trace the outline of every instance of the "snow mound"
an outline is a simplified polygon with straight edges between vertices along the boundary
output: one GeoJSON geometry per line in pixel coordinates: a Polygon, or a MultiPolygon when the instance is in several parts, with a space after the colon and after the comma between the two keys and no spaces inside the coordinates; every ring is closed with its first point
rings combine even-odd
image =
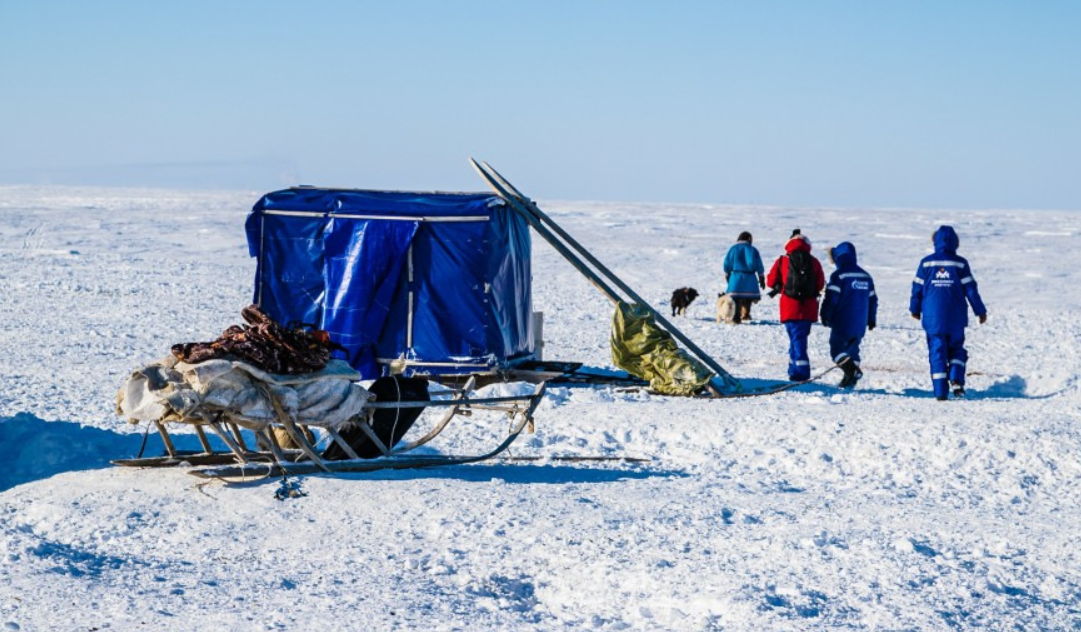
{"type": "Polygon", "coordinates": [[[12,417],[0,418],[0,445],[6,446],[6,467],[0,469],[0,492],[21,484],[47,478],[62,472],[103,468],[109,466],[109,460],[138,452],[142,439],[141,435],[119,433],[83,425],[77,422],[57,421],[49,422],[27,413],[20,413],[12,417]]]}

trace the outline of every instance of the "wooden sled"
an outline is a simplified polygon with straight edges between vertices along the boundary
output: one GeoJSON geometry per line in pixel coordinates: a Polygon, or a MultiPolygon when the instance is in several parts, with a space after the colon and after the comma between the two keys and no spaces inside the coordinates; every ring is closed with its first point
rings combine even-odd
{"type": "Polygon", "coordinates": [[[475,380],[470,378],[460,390],[454,390],[451,399],[420,401],[371,401],[365,406],[366,416],[355,423],[375,448],[375,458],[361,458],[337,429],[322,428],[339,453],[344,452],[349,458],[329,461],[316,449],[316,442],[310,430],[295,423],[282,409],[276,399],[271,397],[279,422],[254,431],[259,446],[248,446],[237,424],[221,422],[221,414],[200,420],[184,421],[194,427],[203,452],[178,451],[164,424],[154,421],[165,447],[166,455],[157,457],[113,460],[114,465],[130,467],[195,467],[188,473],[204,479],[238,479],[294,474],[373,471],[383,469],[400,469],[465,464],[489,459],[505,451],[523,431],[532,433],[534,429],[533,414],[545,394],[546,383],[541,381],[530,395],[483,398],[472,398],[468,395],[474,388],[475,380]],[[475,411],[493,411],[503,413],[512,420],[508,435],[493,449],[480,455],[419,455],[410,453],[434,440],[459,416],[470,416],[475,411]],[[408,434],[401,441],[388,446],[372,428],[377,411],[389,409],[414,409],[441,408],[445,409],[429,430],[411,441],[408,434]],[[207,437],[207,428],[229,448],[228,452],[214,451],[207,437]],[[278,436],[286,436],[295,449],[284,448],[278,436]]]}

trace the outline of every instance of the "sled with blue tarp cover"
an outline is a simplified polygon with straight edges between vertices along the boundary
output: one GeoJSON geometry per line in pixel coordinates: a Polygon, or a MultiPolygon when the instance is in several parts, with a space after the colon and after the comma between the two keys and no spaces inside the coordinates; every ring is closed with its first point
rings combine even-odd
{"type": "MultiPolygon", "coordinates": [[[[183,465],[212,466],[191,473],[205,478],[228,479],[238,477],[437,466],[482,461],[503,453],[523,431],[533,431],[533,416],[549,383],[647,384],[669,394],[730,397],[768,394],[743,392],[740,383],[486,163],[470,162],[495,193],[427,193],[298,187],[266,194],[256,203],[245,222],[250,254],[257,259],[254,304],[242,311],[278,354],[299,351],[279,329],[327,348],[323,369],[281,376],[231,357],[250,341],[249,329],[230,326],[216,342],[173,345],[173,356],[135,371],[118,394],[117,413],[132,423],[149,422],[157,428],[168,453],[164,456],[113,460],[118,465],[148,467],[183,465]],[[674,361],[652,362],[649,371],[620,372],[584,370],[580,363],[546,362],[541,359],[540,322],[532,311],[530,229],[534,230],[622,311],[634,314],[635,327],[646,326],[674,352],[680,342],[688,349],[674,361]],[[493,450],[465,456],[416,452],[444,431],[453,418],[477,412],[498,412],[511,420],[506,437],[493,450]],[[535,382],[535,387],[489,398],[470,395],[479,380],[535,382]],[[203,451],[176,449],[166,428],[167,422],[191,425],[203,451]],[[226,356],[194,363],[187,353],[226,349],[226,356]],[[420,425],[426,430],[407,435],[426,408],[444,411],[420,425]],[[208,429],[229,449],[221,453],[210,444],[208,429]],[[376,380],[366,388],[358,382],[376,380]]],[[[613,360],[622,368],[638,365],[620,360],[652,352],[624,353],[613,328],[613,360]]],[[[621,457],[572,456],[570,460],[625,460],[621,457]]]]}
{"type": "Polygon", "coordinates": [[[280,323],[305,323],[326,331],[345,350],[339,353],[368,380],[392,373],[431,375],[494,372],[536,359],[533,329],[529,224],[497,195],[480,193],[431,193],[298,187],[265,194],[252,209],[245,224],[250,254],[258,260],[253,301],[280,323]]]}

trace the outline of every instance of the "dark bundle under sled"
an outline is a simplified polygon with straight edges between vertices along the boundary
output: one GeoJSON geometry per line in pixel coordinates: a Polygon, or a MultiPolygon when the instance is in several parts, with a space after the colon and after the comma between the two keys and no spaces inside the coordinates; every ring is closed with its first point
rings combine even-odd
{"type": "MultiPolygon", "coordinates": [[[[411,378],[396,375],[379,378],[372,383],[368,390],[378,402],[430,402],[427,379],[411,378]]],[[[424,410],[419,406],[414,408],[387,408],[375,410],[371,423],[371,429],[386,447],[393,448],[413,425],[424,410]]],[[[358,425],[354,424],[339,431],[341,435],[361,459],[368,459],[381,456],[382,452],[377,446],[358,425]]],[[[322,455],[326,460],[342,460],[350,458],[336,442],[331,442],[322,455]]]]}
{"type": "Polygon", "coordinates": [[[311,332],[302,328],[286,329],[268,316],[254,304],[242,309],[241,315],[250,325],[228,327],[216,341],[176,344],[171,349],[172,354],[185,363],[198,363],[213,359],[229,357],[239,359],[268,372],[280,374],[301,374],[321,371],[329,361],[332,344],[324,331],[311,332]]]}

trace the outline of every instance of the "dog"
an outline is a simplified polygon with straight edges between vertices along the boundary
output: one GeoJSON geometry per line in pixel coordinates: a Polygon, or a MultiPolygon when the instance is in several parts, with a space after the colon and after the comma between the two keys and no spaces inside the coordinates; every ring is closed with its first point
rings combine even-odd
{"type": "Polygon", "coordinates": [[[735,300],[726,293],[722,292],[718,296],[716,304],[717,310],[717,314],[716,319],[718,323],[736,324],[737,306],[735,300]]]}
{"type": "Polygon", "coordinates": [[[700,294],[693,288],[684,287],[673,291],[670,303],[672,310],[672,316],[684,315],[689,306],[700,294]]]}

